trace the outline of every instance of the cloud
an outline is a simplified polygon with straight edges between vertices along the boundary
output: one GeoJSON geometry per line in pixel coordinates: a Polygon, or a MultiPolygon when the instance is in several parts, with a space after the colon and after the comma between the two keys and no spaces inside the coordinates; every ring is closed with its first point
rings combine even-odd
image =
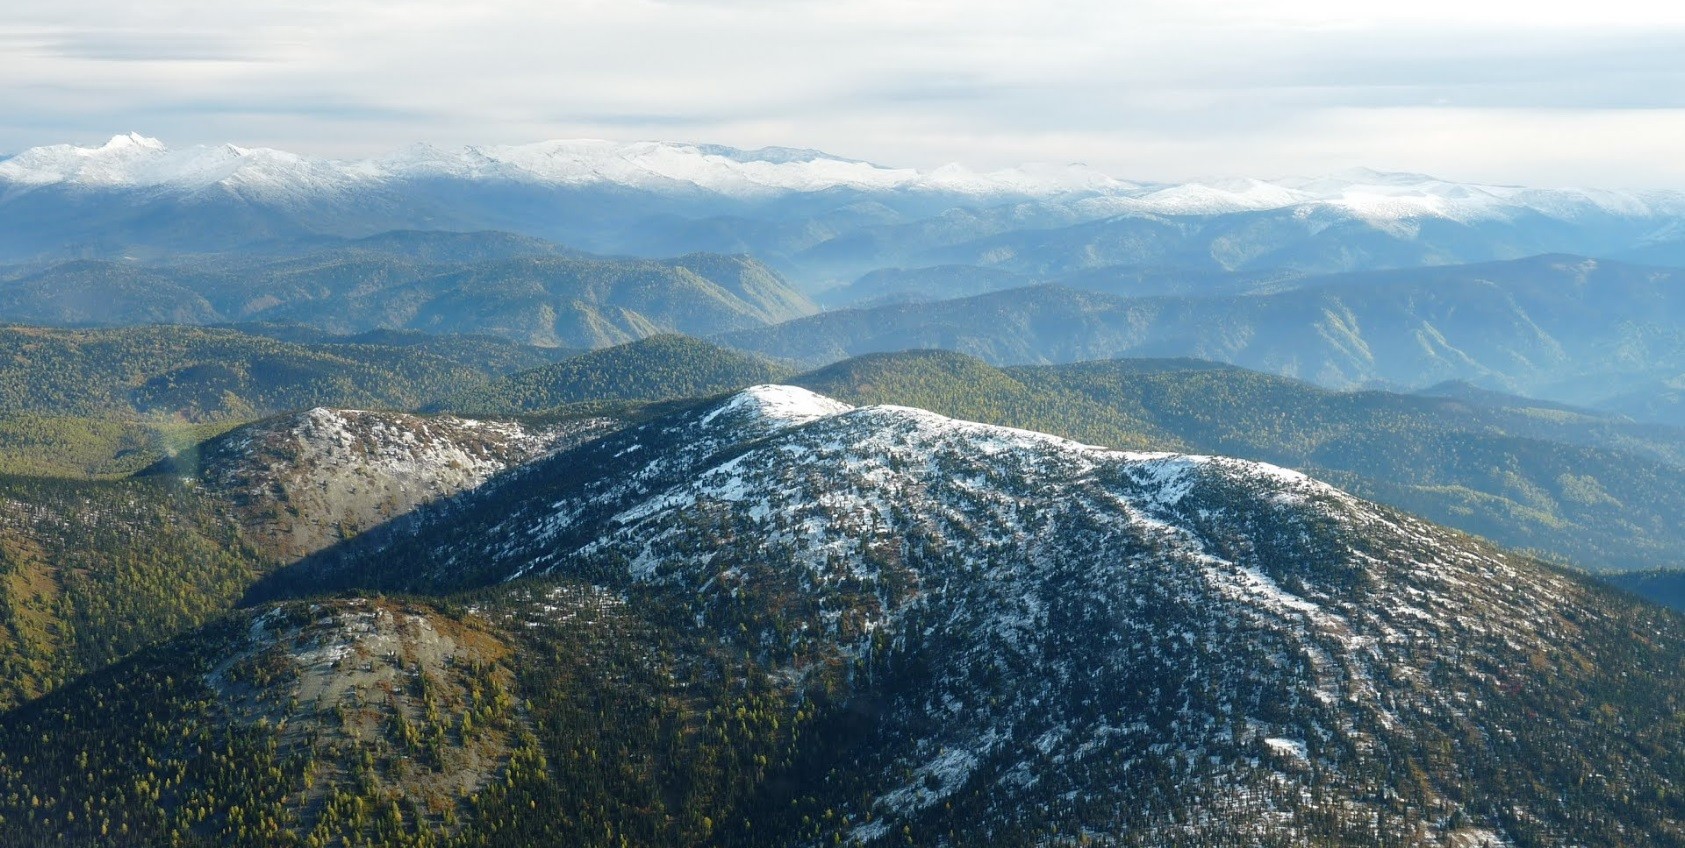
{"type": "Polygon", "coordinates": [[[44,53],[63,58],[118,62],[228,62],[261,61],[266,60],[264,45],[250,43],[215,34],[111,32],[77,32],[41,42],[34,48],[44,53]]]}
{"type": "Polygon", "coordinates": [[[1685,175],[1648,140],[1676,130],[1685,101],[1685,63],[1678,49],[1685,13],[1631,2],[1535,3],[1522,22],[1500,4],[1420,0],[1407,4],[1294,0],[1073,0],[1050,5],[1013,0],[527,0],[482,3],[370,0],[266,4],[14,0],[0,18],[0,149],[103,137],[132,128],[179,144],[230,140],[332,155],[370,154],[421,140],[447,144],[516,142],[578,134],[815,147],[874,161],[929,166],[955,160],[985,168],[1023,161],[1085,161],[1131,178],[1175,178],[1192,174],[1314,172],[1361,164],[1475,176],[1483,168],[1541,183],[1670,180],[1685,185],[1685,175]],[[1496,139],[1514,141],[1529,138],[1502,158],[1487,154],[1496,139]]]}

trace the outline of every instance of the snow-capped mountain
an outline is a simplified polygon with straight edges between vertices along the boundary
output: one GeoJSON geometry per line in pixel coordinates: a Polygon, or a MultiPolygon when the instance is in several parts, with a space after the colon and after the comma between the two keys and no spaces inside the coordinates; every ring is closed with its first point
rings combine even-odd
{"type": "Polygon", "coordinates": [[[268,148],[244,148],[233,145],[197,146],[175,150],[156,139],[129,132],[94,148],[63,144],[33,148],[0,163],[0,184],[10,193],[48,185],[92,189],[146,189],[189,192],[220,185],[284,193],[343,191],[395,181],[436,179],[513,182],[555,186],[609,185],[660,191],[697,190],[729,196],[753,197],[788,192],[925,190],[966,194],[1039,196],[1073,192],[1128,192],[1138,188],[1081,166],[1033,166],[981,174],[955,164],[931,171],[886,167],[811,150],[776,148],[748,151],[714,145],[588,140],[557,140],[521,145],[475,146],[450,151],[423,144],[375,158],[341,161],[310,158],[268,148]]]}
{"type": "Polygon", "coordinates": [[[1459,220],[1511,216],[1520,209],[1566,219],[1592,209],[1623,215],[1677,214],[1685,208],[1685,196],[1670,192],[1640,193],[1453,183],[1425,175],[1357,169],[1317,178],[1217,179],[1178,184],[1142,183],[1120,179],[1081,165],[1036,165],[979,173],[956,163],[928,171],[879,165],[807,149],[775,148],[748,151],[715,145],[593,140],[556,140],[520,145],[470,146],[452,151],[422,144],[379,157],[357,160],[319,159],[267,148],[245,148],[230,144],[173,149],[157,139],[129,132],[96,147],[64,144],[29,149],[0,163],[0,187],[9,194],[47,186],[192,192],[218,186],[273,196],[349,191],[408,180],[497,181],[549,186],[614,186],[657,191],[693,190],[744,198],[845,189],[864,192],[921,191],[983,196],[1044,198],[1065,195],[1089,195],[1110,199],[1089,203],[1091,211],[1167,215],[1201,215],[1325,206],[1377,220],[1431,216],[1459,220]]]}
{"type": "MultiPolygon", "coordinates": [[[[609,435],[476,491],[439,517],[300,566],[289,578],[304,585],[433,589],[490,585],[519,578],[593,582],[601,593],[666,598],[686,626],[746,642],[770,673],[796,687],[836,664],[854,669],[838,727],[816,730],[819,768],[781,778],[798,782],[788,806],[808,815],[783,844],[849,842],[1188,844],[1363,843],[1389,833],[1406,845],[1604,843],[1627,831],[1622,805],[1679,787],[1685,758],[1667,747],[1633,747],[1647,707],[1599,717],[1570,705],[1585,692],[1604,691],[1630,705],[1667,697],[1667,680],[1629,672],[1634,628],[1658,628],[1654,645],[1672,644],[1682,625],[1565,574],[1347,495],[1288,469],[1215,457],[1123,452],[896,407],[854,408],[795,387],[757,386],[726,399],[609,435]],[[1642,791],[1611,794],[1597,776],[1615,768],[1642,791]]],[[[510,624],[542,628],[559,607],[534,605],[510,624]]],[[[1675,813],[1648,818],[1649,834],[1682,832],[1675,813]]]]}

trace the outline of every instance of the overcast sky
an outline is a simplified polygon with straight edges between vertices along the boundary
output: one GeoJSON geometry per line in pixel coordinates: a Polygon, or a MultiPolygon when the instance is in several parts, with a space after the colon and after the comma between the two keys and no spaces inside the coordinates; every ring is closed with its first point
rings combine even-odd
{"type": "Polygon", "coordinates": [[[1213,175],[1312,175],[1360,165],[1468,179],[1534,184],[1685,188],[1685,6],[1628,0],[1586,2],[1185,0],[523,0],[305,0],[280,4],[147,0],[7,0],[0,10],[0,152],[57,142],[95,143],[131,129],[178,146],[226,141],[331,156],[367,155],[422,141],[451,145],[588,137],[811,147],[888,164],[929,167],[956,160],[980,169],[1026,162],[1084,162],[1125,178],[1170,180],[1213,175]]]}

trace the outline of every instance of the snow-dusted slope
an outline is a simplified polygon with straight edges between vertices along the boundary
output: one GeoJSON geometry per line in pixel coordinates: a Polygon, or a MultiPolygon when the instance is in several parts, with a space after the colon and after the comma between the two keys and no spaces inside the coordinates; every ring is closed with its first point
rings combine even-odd
{"type": "Polygon", "coordinates": [[[484,421],[447,416],[425,417],[400,413],[318,408],[247,426],[210,442],[199,451],[167,462],[169,472],[191,474],[209,491],[234,504],[250,540],[276,558],[287,562],[399,517],[420,506],[476,488],[495,475],[602,434],[614,426],[609,420],[590,420],[538,429],[514,422],[484,421]]]}
{"type": "MultiPolygon", "coordinates": [[[[852,664],[869,722],[843,733],[812,791],[838,807],[810,832],[815,845],[839,837],[888,844],[912,832],[961,844],[1089,838],[1126,844],[1299,844],[1311,835],[1357,845],[1386,832],[1411,845],[1504,844],[1603,802],[1569,801],[1606,754],[1583,753],[1562,769],[1536,767],[1534,751],[1576,737],[1585,751],[1624,745],[1619,734],[1557,699],[1610,684],[1598,667],[1597,648],[1627,638],[1594,589],[1554,571],[1355,498],[1287,469],[1223,458],[1115,451],[895,406],[854,408],[791,386],[757,386],[718,403],[607,436],[470,495],[449,514],[300,572],[308,584],[450,587],[546,576],[604,581],[611,591],[656,591],[687,606],[698,626],[746,640],[794,686],[826,662],[852,664]],[[1521,768],[1498,804],[1481,798],[1499,768],[1521,768]]],[[[1623,779],[1668,781],[1629,750],[1623,779]]]]}

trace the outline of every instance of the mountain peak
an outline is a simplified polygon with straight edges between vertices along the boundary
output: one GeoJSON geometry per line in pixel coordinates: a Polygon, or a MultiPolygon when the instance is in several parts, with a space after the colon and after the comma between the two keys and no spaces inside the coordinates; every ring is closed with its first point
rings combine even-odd
{"type": "Polygon", "coordinates": [[[738,392],[705,416],[700,423],[707,425],[719,420],[756,422],[774,431],[796,426],[850,411],[852,406],[797,386],[770,384],[751,386],[738,392]]]}
{"type": "Polygon", "coordinates": [[[103,151],[121,150],[135,148],[158,151],[166,150],[167,146],[160,140],[133,132],[115,135],[98,150],[103,151]]]}

